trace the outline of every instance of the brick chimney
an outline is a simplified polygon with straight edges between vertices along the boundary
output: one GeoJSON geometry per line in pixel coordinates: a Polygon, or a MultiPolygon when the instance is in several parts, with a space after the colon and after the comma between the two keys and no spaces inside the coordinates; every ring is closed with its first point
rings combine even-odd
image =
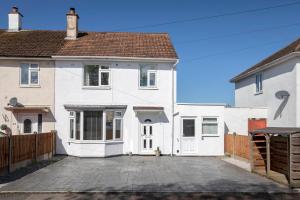
{"type": "Polygon", "coordinates": [[[78,21],[79,17],[76,12],[75,9],[76,8],[70,8],[69,12],[65,15],[67,15],[67,34],[65,39],[70,40],[76,40],[78,35],[78,21]]]}
{"type": "Polygon", "coordinates": [[[11,11],[8,15],[8,31],[11,32],[17,32],[21,30],[22,28],[22,21],[23,15],[19,12],[17,7],[13,6],[11,11]]]}

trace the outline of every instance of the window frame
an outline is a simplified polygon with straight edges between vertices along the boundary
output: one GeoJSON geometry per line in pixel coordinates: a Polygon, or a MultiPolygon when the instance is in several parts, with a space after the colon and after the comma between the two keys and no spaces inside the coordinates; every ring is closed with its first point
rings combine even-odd
{"type": "Polygon", "coordinates": [[[196,127],[197,117],[181,117],[181,137],[184,138],[194,138],[198,137],[196,135],[197,130],[196,127]],[[194,136],[184,136],[184,125],[183,121],[185,120],[194,120],[194,136]]]}
{"type": "Polygon", "coordinates": [[[38,63],[33,63],[29,62],[31,63],[22,62],[21,64],[20,62],[19,71],[19,83],[20,87],[40,87],[40,67],[38,63]],[[28,83],[26,84],[22,83],[22,65],[28,65],[28,83]],[[36,83],[31,83],[31,72],[37,72],[37,74],[38,82],[36,83]],[[33,65],[37,65],[37,68],[32,68],[31,66],[33,65]]]}
{"type": "Polygon", "coordinates": [[[69,111],[69,124],[68,128],[69,126],[68,130],[69,128],[68,134],[69,132],[69,139],[72,140],[77,140],[76,137],[76,112],[74,111],[69,111]],[[71,133],[71,120],[73,120],[73,136],[72,138],[70,137],[71,133]]]}
{"type": "Polygon", "coordinates": [[[158,82],[157,84],[158,78],[158,74],[157,65],[149,64],[139,64],[138,77],[138,85],[139,89],[145,90],[149,89],[147,90],[154,90],[158,89],[158,82]],[[147,85],[145,86],[141,86],[141,69],[142,67],[151,68],[153,69],[147,69],[147,85]],[[150,74],[153,73],[155,74],[155,85],[153,86],[150,85],[150,74]]]}
{"type": "Polygon", "coordinates": [[[111,64],[107,64],[105,63],[101,64],[91,63],[85,63],[83,64],[82,75],[82,88],[85,89],[111,89],[112,75],[111,68],[111,64]],[[98,86],[95,86],[85,85],[85,67],[90,65],[97,66],[99,67],[98,72],[98,86]],[[102,79],[101,74],[104,73],[108,73],[109,78],[108,79],[108,85],[102,85],[101,83],[102,79]],[[101,69],[102,65],[104,67],[108,67],[108,69],[101,69]]]}
{"type": "Polygon", "coordinates": [[[202,116],[201,119],[201,135],[204,137],[216,137],[220,136],[219,129],[219,117],[217,116],[202,116]],[[217,124],[217,133],[215,134],[204,134],[203,131],[203,124],[217,124]],[[204,122],[204,119],[208,119],[206,118],[211,119],[216,119],[216,122],[204,122]]]}
{"type": "Polygon", "coordinates": [[[260,73],[256,73],[255,76],[255,92],[256,96],[258,94],[262,94],[263,92],[263,72],[258,72],[260,73]]]}

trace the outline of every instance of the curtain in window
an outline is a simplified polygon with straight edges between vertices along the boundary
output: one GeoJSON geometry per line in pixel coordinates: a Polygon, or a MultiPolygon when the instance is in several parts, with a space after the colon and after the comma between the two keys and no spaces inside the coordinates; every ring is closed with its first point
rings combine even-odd
{"type": "Polygon", "coordinates": [[[103,115],[102,111],[84,111],[84,124],[83,139],[86,140],[101,140],[103,139],[102,130],[102,119],[103,121],[102,113],[103,115]]]}
{"type": "Polygon", "coordinates": [[[218,125],[216,124],[202,124],[202,134],[209,134],[207,135],[212,134],[217,134],[218,132],[218,125]]]}

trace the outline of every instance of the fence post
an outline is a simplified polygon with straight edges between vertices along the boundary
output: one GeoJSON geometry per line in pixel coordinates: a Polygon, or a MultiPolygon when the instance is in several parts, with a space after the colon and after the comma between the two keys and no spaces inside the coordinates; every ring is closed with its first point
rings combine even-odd
{"type": "Polygon", "coordinates": [[[52,158],[56,153],[56,135],[57,131],[55,130],[51,130],[52,136],[52,158]]]}
{"type": "Polygon", "coordinates": [[[233,132],[233,159],[235,159],[236,155],[236,132],[233,132]]]}
{"type": "Polygon", "coordinates": [[[34,132],[35,136],[35,161],[37,161],[38,153],[38,139],[37,132],[34,132]]]}
{"type": "Polygon", "coordinates": [[[12,145],[13,145],[12,140],[13,139],[12,134],[9,134],[8,138],[9,142],[8,149],[9,155],[8,160],[9,158],[8,163],[8,172],[10,173],[12,170],[12,154],[13,156],[12,151],[13,150],[12,145]]]}

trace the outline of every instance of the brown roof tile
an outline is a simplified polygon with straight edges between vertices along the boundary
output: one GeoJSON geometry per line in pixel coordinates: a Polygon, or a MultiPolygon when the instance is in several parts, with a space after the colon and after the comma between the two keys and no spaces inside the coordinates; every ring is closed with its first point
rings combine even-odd
{"type": "Polygon", "coordinates": [[[168,34],[164,33],[137,33],[115,32],[86,32],[80,33],[77,40],[65,40],[65,31],[30,31],[10,32],[0,31],[0,56],[29,57],[39,57],[62,56],[104,56],[127,57],[156,58],[169,58],[173,59],[177,58],[177,55],[168,34]]]}
{"type": "Polygon", "coordinates": [[[264,65],[265,65],[282,57],[294,52],[300,52],[300,38],[299,38],[287,46],[281,49],[270,56],[266,58],[260,62],[253,66],[236,76],[229,81],[231,82],[236,82],[250,75],[255,71],[262,69],[264,65]]]}

